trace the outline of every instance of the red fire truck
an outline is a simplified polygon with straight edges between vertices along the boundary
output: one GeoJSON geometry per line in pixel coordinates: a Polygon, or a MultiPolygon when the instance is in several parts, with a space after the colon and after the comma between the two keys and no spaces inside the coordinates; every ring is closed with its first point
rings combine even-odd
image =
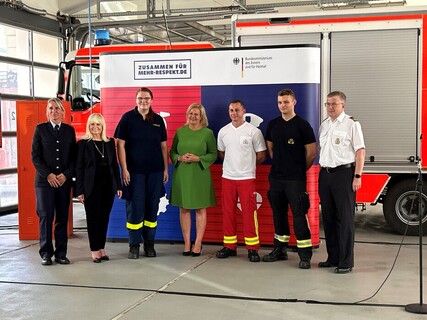
{"type": "MultiPolygon", "coordinates": [[[[417,179],[421,176],[426,180],[427,158],[427,142],[425,138],[427,131],[427,33],[424,29],[427,24],[427,6],[422,7],[390,8],[383,10],[375,9],[358,9],[325,11],[308,14],[279,14],[235,15],[232,19],[233,46],[237,47],[277,45],[314,44],[321,46],[321,101],[326,101],[327,92],[338,90],[345,92],[348,98],[346,112],[361,122],[367,146],[362,190],[357,194],[357,200],[364,210],[366,204],[382,203],[384,216],[391,227],[398,232],[403,234],[408,224],[407,234],[413,235],[418,234],[419,212],[422,212],[423,231],[427,231],[426,216],[427,196],[423,192],[421,201],[422,209],[418,207],[417,179]]],[[[321,110],[322,119],[326,118],[325,110],[321,110]]]]}

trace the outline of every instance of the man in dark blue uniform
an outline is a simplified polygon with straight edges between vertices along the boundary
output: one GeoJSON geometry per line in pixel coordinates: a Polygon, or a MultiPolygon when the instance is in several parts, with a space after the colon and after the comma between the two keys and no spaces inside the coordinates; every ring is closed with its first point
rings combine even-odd
{"type": "Polygon", "coordinates": [[[35,130],[32,143],[32,161],[36,170],[35,182],[36,200],[36,208],[39,219],[40,243],[40,248],[39,252],[42,259],[42,265],[51,265],[53,255],[56,263],[63,264],[69,264],[70,262],[66,256],[67,252],[67,231],[68,215],[71,193],[71,183],[74,173],[76,154],[76,137],[74,129],[69,125],[62,123],[65,110],[61,102],[58,98],[53,98],[48,101],[46,114],[49,121],[38,125],[35,130]],[[55,234],[55,251],[52,242],[52,224],[55,219],[54,236],[55,234]]]}

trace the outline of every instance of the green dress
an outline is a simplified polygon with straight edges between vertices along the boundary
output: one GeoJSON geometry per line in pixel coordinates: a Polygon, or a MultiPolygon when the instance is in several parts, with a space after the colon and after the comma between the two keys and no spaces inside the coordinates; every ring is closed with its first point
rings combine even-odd
{"type": "Polygon", "coordinates": [[[175,134],[172,147],[170,151],[170,157],[174,166],[172,177],[172,186],[170,200],[170,204],[187,209],[198,209],[205,208],[216,205],[216,201],[211,173],[209,167],[213,164],[217,157],[217,153],[216,140],[211,129],[206,128],[202,128],[198,130],[191,130],[187,125],[178,129],[175,134]],[[190,163],[183,163],[178,161],[178,157],[186,153],[191,153],[200,157],[200,162],[190,163]]]}

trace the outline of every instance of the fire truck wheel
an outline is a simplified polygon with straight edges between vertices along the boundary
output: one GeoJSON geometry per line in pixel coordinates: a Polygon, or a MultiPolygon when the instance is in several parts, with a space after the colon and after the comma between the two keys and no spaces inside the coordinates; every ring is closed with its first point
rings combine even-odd
{"type": "MultiPolygon", "coordinates": [[[[414,236],[419,234],[419,209],[418,202],[419,194],[416,190],[416,179],[410,179],[408,180],[404,180],[394,185],[388,190],[383,203],[383,213],[386,220],[390,227],[400,234],[404,234],[407,226],[408,226],[407,235],[414,236]]],[[[427,202],[427,196],[423,192],[421,205],[422,211],[423,235],[427,234],[427,218],[426,214],[427,202]]]]}

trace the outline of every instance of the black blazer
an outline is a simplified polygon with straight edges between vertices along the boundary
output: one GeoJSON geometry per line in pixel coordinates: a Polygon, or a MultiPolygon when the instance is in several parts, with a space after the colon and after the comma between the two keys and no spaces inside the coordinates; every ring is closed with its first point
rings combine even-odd
{"type": "MultiPolygon", "coordinates": [[[[82,194],[86,197],[90,196],[95,186],[96,153],[93,140],[81,139],[77,144],[78,153],[76,167],[76,197],[82,194]]],[[[122,188],[116,153],[115,143],[114,139],[111,139],[105,143],[105,149],[108,166],[112,179],[112,188],[111,193],[114,194],[122,188]]]]}
{"type": "Polygon", "coordinates": [[[32,161],[36,169],[35,182],[35,187],[45,187],[50,186],[47,180],[47,176],[51,173],[58,174],[62,173],[67,177],[67,182],[71,182],[75,172],[76,152],[76,137],[74,128],[67,124],[61,123],[58,135],[50,122],[37,124],[33,138],[31,156],[32,154],[32,161]]]}

